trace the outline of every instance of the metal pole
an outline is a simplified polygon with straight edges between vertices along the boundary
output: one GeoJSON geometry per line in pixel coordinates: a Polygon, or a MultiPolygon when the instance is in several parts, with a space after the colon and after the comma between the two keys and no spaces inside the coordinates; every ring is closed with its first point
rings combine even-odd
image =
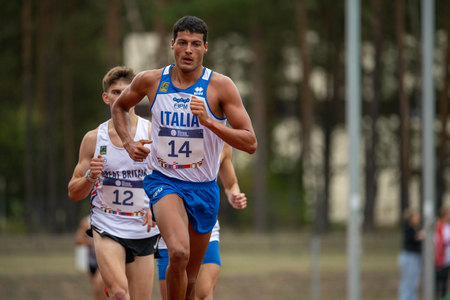
{"type": "Polygon", "coordinates": [[[423,190],[423,204],[424,226],[426,232],[426,236],[423,244],[424,252],[424,273],[423,300],[430,300],[434,299],[434,246],[433,242],[434,234],[435,202],[435,174],[434,151],[434,132],[433,128],[435,107],[433,80],[432,70],[433,66],[434,38],[434,0],[422,0],[422,14],[423,18],[422,25],[422,90],[423,128],[422,132],[423,154],[423,172],[422,176],[423,190]]]}
{"type": "Polygon", "coordinates": [[[311,283],[311,300],[321,300],[320,289],[320,261],[321,243],[321,239],[319,233],[315,233],[311,241],[311,256],[312,260],[311,283]]]}
{"type": "Polygon", "coordinates": [[[346,112],[346,118],[349,141],[349,214],[347,228],[348,291],[348,300],[360,300],[360,260],[361,254],[360,247],[360,209],[361,205],[360,192],[360,148],[359,146],[360,134],[360,36],[360,0],[346,0],[346,97],[347,101],[346,112]]]}

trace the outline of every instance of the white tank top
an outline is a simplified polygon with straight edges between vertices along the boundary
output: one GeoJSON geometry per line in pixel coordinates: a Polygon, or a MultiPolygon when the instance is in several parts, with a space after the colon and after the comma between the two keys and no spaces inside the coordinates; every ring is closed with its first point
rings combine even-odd
{"type": "Polygon", "coordinates": [[[216,117],[212,112],[206,98],[207,90],[212,71],[205,67],[202,76],[195,84],[186,89],[181,89],[174,86],[171,80],[170,71],[173,65],[164,68],[156,95],[151,107],[152,119],[152,125],[151,164],[153,169],[158,171],[169,177],[175,178],[186,181],[197,182],[211,181],[216,179],[220,163],[220,156],[223,146],[223,140],[207,128],[200,124],[197,116],[193,115],[190,108],[190,103],[192,96],[204,101],[207,108],[208,116],[216,120],[222,124],[226,124],[226,119],[216,117]]]}
{"type": "MultiPolygon", "coordinates": [[[[139,239],[151,237],[157,233],[153,230],[149,233],[146,231],[147,227],[142,225],[145,213],[149,205],[149,200],[143,189],[142,184],[144,177],[151,172],[149,165],[148,158],[142,162],[137,162],[132,160],[125,149],[112,144],[108,132],[108,120],[98,127],[97,140],[94,157],[101,155],[104,161],[104,165],[100,179],[95,185],[91,194],[91,224],[99,229],[121,238],[134,239],[139,239]]],[[[149,139],[148,129],[149,121],[142,118],[138,117],[136,132],[134,140],[149,139]]]]}
{"type": "MultiPolygon", "coordinates": [[[[209,242],[216,241],[220,241],[220,228],[219,221],[217,220],[212,230],[209,242]]],[[[161,237],[158,242],[158,249],[167,249],[167,246],[163,238],[161,237]]],[[[159,230],[157,226],[155,226],[152,230],[158,231],[156,232],[159,233],[159,230]]]]}

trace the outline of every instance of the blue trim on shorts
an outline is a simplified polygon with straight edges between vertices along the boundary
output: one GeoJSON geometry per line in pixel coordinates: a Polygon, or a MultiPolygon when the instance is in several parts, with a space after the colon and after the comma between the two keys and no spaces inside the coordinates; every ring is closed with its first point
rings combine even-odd
{"type": "Polygon", "coordinates": [[[153,214],[152,206],[166,195],[176,195],[183,199],[186,210],[190,223],[196,232],[203,234],[211,232],[216,222],[220,199],[220,191],[218,186],[216,180],[205,182],[195,182],[185,181],[169,177],[158,171],[154,171],[144,178],[143,185],[145,191],[150,200],[150,208],[153,214]]]}
{"type": "Polygon", "coordinates": [[[207,250],[203,259],[202,264],[213,263],[219,265],[217,266],[221,266],[221,260],[219,250],[219,241],[213,241],[209,242],[207,250]]]}
{"type": "MultiPolygon", "coordinates": [[[[203,259],[202,264],[213,263],[221,267],[221,261],[219,249],[219,241],[210,241],[207,250],[203,259]]],[[[166,271],[168,266],[169,260],[168,249],[158,249],[159,258],[157,258],[158,276],[159,280],[166,280],[166,271]]]]}
{"type": "Polygon", "coordinates": [[[158,249],[158,251],[159,257],[157,258],[158,276],[159,280],[165,280],[166,278],[166,271],[168,266],[169,260],[168,250],[166,249],[158,249]]]}

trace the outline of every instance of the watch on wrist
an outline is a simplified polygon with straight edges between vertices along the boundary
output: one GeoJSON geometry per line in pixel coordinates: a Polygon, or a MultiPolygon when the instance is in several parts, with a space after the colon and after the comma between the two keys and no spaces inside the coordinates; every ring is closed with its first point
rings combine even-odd
{"type": "Polygon", "coordinates": [[[90,177],[92,176],[90,176],[91,171],[92,170],[88,169],[85,174],[85,178],[89,181],[93,183],[96,183],[98,180],[98,178],[94,179],[90,177]]]}

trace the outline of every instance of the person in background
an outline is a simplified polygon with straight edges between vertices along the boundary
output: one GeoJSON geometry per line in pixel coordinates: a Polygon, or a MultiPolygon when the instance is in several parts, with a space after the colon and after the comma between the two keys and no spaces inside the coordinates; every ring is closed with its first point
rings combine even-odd
{"type": "Polygon", "coordinates": [[[407,209],[404,214],[403,231],[403,245],[402,250],[399,256],[400,273],[399,296],[399,300],[417,300],[418,286],[419,286],[422,266],[421,244],[424,237],[424,231],[420,228],[421,224],[421,218],[420,214],[417,210],[407,209]]]}
{"type": "Polygon", "coordinates": [[[447,294],[447,286],[450,263],[450,209],[447,207],[441,207],[439,214],[439,220],[437,221],[435,235],[435,263],[436,273],[435,277],[436,283],[436,295],[437,299],[443,299],[447,294]]]}
{"type": "Polygon", "coordinates": [[[92,284],[94,295],[93,300],[105,300],[106,296],[104,292],[104,288],[105,286],[103,280],[99,271],[95,253],[93,237],[88,236],[86,232],[90,227],[89,217],[84,217],[80,222],[79,226],[76,232],[75,241],[76,245],[82,245],[87,246],[88,250],[88,266],[89,270],[90,280],[92,284]]]}
{"type": "MultiPolygon", "coordinates": [[[[220,226],[217,220],[212,232],[207,250],[202,262],[196,283],[195,292],[195,300],[213,300],[213,293],[219,277],[221,266],[221,262],[219,250],[219,246],[220,226]]],[[[236,209],[243,209],[247,207],[247,199],[244,193],[240,193],[240,189],[232,162],[232,147],[225,143],[221,156],[221,163],[219,171],[219,176],[223,185],[225,194],[231,206],[236,209]]],[[[163,239],[161,238],[158,245],[158,250],[159,258],[157,259],[159,283],[162,299],[167,300],[166,281],[166,272],[169,261],[167,247],[163,239]]]]}

